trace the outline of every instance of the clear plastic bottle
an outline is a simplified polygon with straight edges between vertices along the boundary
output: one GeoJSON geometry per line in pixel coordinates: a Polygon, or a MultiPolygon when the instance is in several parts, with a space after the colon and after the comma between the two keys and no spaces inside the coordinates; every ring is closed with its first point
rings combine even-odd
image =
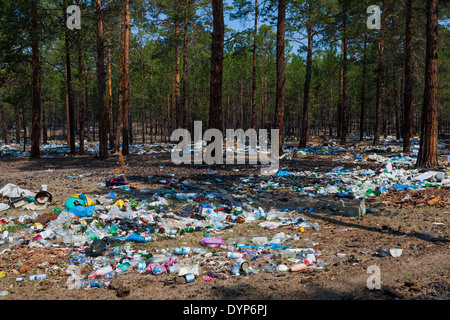
{"type": "Polygon", "coordinates": [[[307,265],[303,263],[299,263],[301,264],[298,264],[291,266],[289,270],[292,272],[296,272],[304,270],[307,268],[307,265]]]}
{"type": "Polygon", "coordinates": [[[252,241],[255,245],[262,245],[267,243],[268,239],[267,237],[254,237],[253,236],[252,241]]]}
{"type": "Polygon", "coordinates": [[[316,260],[315,255],[313,254],[307,254],[306,258],[303,262],[304,264],[308,266],[309,265],[315,262],[316,260]]]}
{"type": "Polygon", "coordinates": [[[144,262],[144,259],[140,256],[142,255],[137,254],[135,255],[134,255],[132,259],[129,262],[130,266],[133,268],[137,267],[140,263],[144,262]]]}
{"type": "Polygon", "coordinates": [[[313,223],[312,226],[316,231],[320,231],[321,229],[320,225],[317,223],[313,223]]]}
{"type": "Polygon", "coordinates": [[[246,243],[246,241],[245,237],[238,237],[234,238],[231,238],[224,241],[225,244],[235,244],[246,243]]]}

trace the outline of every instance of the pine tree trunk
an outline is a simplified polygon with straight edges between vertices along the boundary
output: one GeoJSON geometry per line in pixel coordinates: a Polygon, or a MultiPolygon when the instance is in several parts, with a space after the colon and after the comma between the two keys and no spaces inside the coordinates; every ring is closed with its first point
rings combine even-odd
{"type": "Polygon", "coordinates": [[[223,4],[223,0],[212,0],[213,16],[213,29],[211,49],[211,65],[210,88],[209,122],[207,127],[222,130],[222,74],[223,70],[222,66],[223,62],[224,36],[224,25],[223,4]]]}
{"type": "Polygon", "coordinates": [[[129,121],[129,125],[128,129],[129,137],[129,145],[133,145],[134,134],[133,133],[133,128],[132,109],[132,94],[131,79],[129,75],[128,79],[129,79],[128,83],[129,89],[129,108],[128,106],[129,113],[128,111],[129,117],[128,116],[129,121]]]}
{"type": "Polygon", "coordinates": [[[123,118],[123,111],[124,89],[123,81],[124,77],[124,28],[125,20],[124,7],[122,2],[121,26],[121,33],[120,56],[119,79],[119,87],[118,104],[117,123],[116,144],[115,142],[116,152],[119,152],[121,148],[120,139],[122,134],[123,118]]]}
{"type": "MultiPolygon", "coordinates": [[[[40,87],[40,73],[39,50],[38,20],[37,14],[38,0],[33,0],[31,5],[32,23],[32,122],[31,143],[30,158],[35,159],[40,158],[40,116],[41,110],[40,87]]],[[[24,129],[24,147],[26,142],[26,132],[24,129]]]]}
{"type": "Polygon", "coordinates": [[[434,168],[438,166],[437,155],[437,147],[438,131],[437,114],[438,102],[437,97],[438,83],[438,71],[437,67],[438,55],[438,0],[427,0],[427,14],[426,37],[427,41],[426,46],[425,81],[425,86],[422,113],[422,122],[420,146],[417,162],[417,167],[422,168],[434,168]]]}
{"type": "Polygon", "coordinates": [[[142,59],[141,80],[141,122],[142,138],[142,142],[144,145],[146,141],[145,136],[146,132],[145,131],[145,103],[144,84],[144,72],[145,70],[143,61],[142,59]]]}
{"type": "Polygon", "coordinates": [[[108,113],[109,123],[108,127],[109,135],[109,149],[114,150],[115,138],[114,124],[113,111],[113,106],[112,83],[112,67],[111,44],[111,34],[109,31],[107,42],[107,57],[108,87],[108,113]]]}
{"type": "Polygon", "coordinates": [[[175,117],[176,129],[181,128],[182,126],[182,117],[180,99],[180,50],[179,41],[180,37],[179,26],[179,22],[177,19],[175,22],[175,56],[174,89],[174,105],[175,117]]]}
{"type": "Polygon", "coordinates": [[[275,113],[275,128],[279,130],[279,153],[282,154],[282,145],[284,138],[284,119],[285,97],[285,57],[284,53],[285,29],[286,0],[279,0],[278,3],[277,35],[276,54],[276,66],[277,73],[276,90],[275,113]]]}
{"type": "Polygon", "coordinates": [[[298,148],[306,148],[307,143],[309,139],[309,131],[310,121],[309,117],[310,109],[310,89],[312,69],[312,59],[313,33],[312,35],[313,30],[312,25],[307,26],[308,37],[307,35],[308,41],[307,57],[306,68],[306,73],[304,86],[303,105],[303,114],[301,132],[298,148]]]}
{"type": "Polygon", "coordinates": [[[412,53],[412,48],[411,41],[412,35],[411,31],[412,25],[412,0],[407,0],[406,9],[406,21],[405,44],[405,64],[404,75],[405,79],[404,92],[404,111],[403,134],[403,152],[408,153],[410,152],[410,148],[413,120],[413,115],[414,111],[413,108],[414,104],[413,99],[413,88],[412,65],[411,59],[412,53]]]}
{"type": "Polygon", "coordinates": [[[384,36],[385,28],[385,21],[386,15],[385,10],[382,10],[381,19],[381,27],[379,36],[378,53],[379,57],[378,66],[377,85],[376,102],[376,114],[375,131],[374,136],[373,145],[378,145],[380,142],[380,137],[382,129],[382,108],[384,88],[384,81],[383,77],[384,71],[384,63],[385,55],[384,57],[385,34],[384,36]]]}
{"type": "Polygon", "coordinates": [[[256,106],[256,64],[257,42],[257,33],[258,11],[258,2],[259,1],[255,0],[255,14],[254,23],[253,46],[253,54],[252,77],[252,81],[251,104],[251,128],[252,128],[256,129],[257,125],[257,121],[256,117],[257,113],[256,106]]]}
{"type": "MultiPolygon", "coordinates": [[[[4,108],[3,104],[0,104],[1,115],[2,121],[2,135],[3,143],[7,145],[9,144],[8,133],[7,127],[6,124],[4,112],[4,108]]],[[[0,102],[1,100],[1,95],[0,97],[0,102]]]]}
{"type": "Polygon", "coordinates": [[[103,16],[101,0],[96,0],[96,10],[97,32],[97,92],[98,96],[99,120],[99,155],[100,159],[105,159],[108,157],[107,142],[107,115],[106,110],[105,87],[104,45],[103,30],[103,16]]]}
{"type": "Polygon", "coordinates": [[[340,119],[342,123],[341,125],[342,129],[341,133],[340,142],[342,145],[346,143],[346,141],[348,130],[348,112],[349,106],[348,108],[347,93],[347,76],[348,62],[347,64],[348,56],[348,48],[347,25],[347,17],[344,13],[343,28],[343,42],[342,47],[343,45],[343,50],[342,57],[343,55],[342,70],[342,88],[341,115],[340,119]]]}
{"type": "Polygon", "coordinates": [[[122,155],[129,155],[129,135],[130,97],[130,90],[129,67],[129,0],[124,0],[124,6],[125,4],[124,13],[125,14],[124,21],[124,67],[123,86],[124,90],[123,101],[123,123],[122,146],[122,155]]]}
{"type": "Polygon", "coordinates": [[[240,126],[243,130],[244,128],[244,106],[243,102],[244,88],[244,83],[243,76],[241,73],[240,86],[240,126]]]}
{"type": "Polygon", "coordinates": [[[329,101],[328,120],[329,136],[332,137],[333,133],[333,107],[334,103],[333,94],[333,77],[330,76],[329,79],[329,86],[330,92],[329,97],[329,101]]]}
{"type": "Polygon", "coordinates": [[[362,78],[361,93],[361,99],[360,124],[359,128],[360,134],[359,141],[363,141],[364,133],[365,118],[366,108],[366,82],[367,72],[366,59],[367,37],[367,33],[365,33],[364,40],[363,64],[362,78]]]}
{"type": "Polygon", "coordinates": [[[85,138],[84,131],[84,108],[83,85],[83,68],[81,40],[81,33],[79,30],[78,35],[78,75],[79,91],[78,95],[79,99],[78,104],[79,102],[79,115],[80,145],[80,149],[79,151],[80,155],[84,155],[84,142],[85,138]]]}
{"type": "Polygon", "coordinates": [[[20,144],[20,127],[21,125],[19,116],[19,112],[17,104],[15,104],[14,107],[15,125],[15,129],[16,143],[19,144],[20,144]]]}
{"type": "MultiPolygon", "coordinates": [[[[47,110],[45,103],[43,103],[42,106],[42,138],[43,144],[47,144],[48,138],[47,123],[46,108],[47,110]]],[[[3,113],[3,110],[2,111],[3,113]]]]}
{"type": "Polygon", "coordinates": [[[188,85],[187,74],[188,70],[187,66],[188,48],[188,37],[189,15],[189,0],[186,0],[185,18],[184,31],[184,37],[183,60],[183,115],[183,128],[188,129],[189,114],[188,103],[189,103],[188,98],[188,85]]]}
{"type": "MultiPolygon", "coordinates": [[[[71,63],[70,52],[69,36],[68,32],[68,28],[65,28],[64,34],[65,46],[65,70],[66,92],[66,101],[67,123],[67,138],[70,149],[70,154],[75,154],[75,124],[74,107],[72,91],[71,63]]],[[[64,21],[68,20],[66,11],[67,5],[67,0],[64,3],[63,11],[64,21]]]]}
{"type": "Polygon", "coordinates": [[[343,121],[341,120],[342,116],[343,86],[343,56],[344,52],[345,51],[341,50],[341,64],[340,68],[339,85],[338,93],[339,93],[338,99],[337,110],[337,138],[340,140],[343,134],[343,121]]]}

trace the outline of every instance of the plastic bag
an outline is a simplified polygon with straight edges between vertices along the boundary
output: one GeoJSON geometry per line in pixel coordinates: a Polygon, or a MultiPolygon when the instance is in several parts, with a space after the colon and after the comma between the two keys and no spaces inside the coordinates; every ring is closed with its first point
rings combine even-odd
{"type": "Polygon", "coordinates": [[[201,239],[201,241],[200,241],[203,245],[212,247],[213,248],[219,247],[219,246],[224,244],[224,242],[222,238],[222,236],[218,237],[209,237],[201,239]]]}
{"type": "Polygon", "coordinates": [[[83,207],[85,206],[76,206],[69,210],[70,213],[72,213],[77,216],[86,217],[91,217],[93,214],[95,210],[95,207],[93,206],[83,207]]]}

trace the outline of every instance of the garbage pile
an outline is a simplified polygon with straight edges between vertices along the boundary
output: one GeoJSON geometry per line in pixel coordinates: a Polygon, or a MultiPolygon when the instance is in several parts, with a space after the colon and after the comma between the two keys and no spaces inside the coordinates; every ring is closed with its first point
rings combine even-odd
{"type": "MultiPolygon", "coordinates": [[[[298,240],[307,227],[317,233],[322,229],[318,223],[310,224],[301,214],[315,208],[275,209],[265,210],[252,204],[240,191],[248,187],[254,191],[250,198],[281,188],[286,188],[286,182],[292,180],[291,190],[305,197],[333,196],[361,200],[355,207],[355,216],[362,217],[366,211],[364,199],[395,191],[413,191],[425,188],[450,185],[450,179],[445,171],[434,171],[422,172],[412,167],[415,158],[406,156],[389,157],[368,151],[368,155],[341,153],[339,160],[343,163],[348,160],[357,163],[375,162],[382,165],[382,169],[348,169],[342,164],[327,172],[305,171],[290,171],[288,167],[281,168],[275,176],[261,178],[253,175],[241,177],[230,188],[230,193],[205,191],[197,185],[188,181],[179,181],[172,175],[167,175],[167,180],[159,179],[159,183],[171,185],[177,183],[182,192],[173,189],[153,190],[139,190],[119,176],[99,185],[109,189],[105,194],[91,196],[84,193],[74,193],[50,213],[38,214],[39,210],[48,209],[53,200],[45,185],[37,192],[32,192],[9,183],[0,190],[0,195],[9,201],[0,204],[0,212],[17,207],[31,212],[16,218],[0,218],[0,256],[15,246],[34,248],[70,248],[64,268],[69,277],[66,284],[68,289],[78,289],[94,287],[109,287],[113,279],[132,272],[154,275],[175,274],[189,282],[201,278],[205,281],[250,275],[260,272],[296,272],[311,269],[322,269],[326,266],[323,260],[320,244],[312,242],[305,247],[293,247],[285,244],[291,240],[298,240]],[[288,226],[299,233],[289,234],[280,231],[270,238],[266,236],[229,237],[223,236],[226,230],[245,223],[256,223],[262,232],[288,226]],[[155,243],[156,248],[161,240],[176,240],[194,233],[201,238],[196,246],[176,246],[162,247],[150,251],[144,244],[155,243]],[[117,196],[117,190],[134,193],[129,196],[117,196]],[[299,184],[305,179],[313,179],[316,183],[307,185],[299,184]]],[[[336,146],[323,146],[300,150],[293,150],[290,154],[330,154],[348,151],[336,146]]],[[[131,148],[132,152],[139,154],[169,152],[167,146],[155,144],[131,148]]],[[[47,274],[29,275],[29,280],[45,279],[47,274]]],[[[402,252],[392,251],[391,256],[397,256],[402,252]]],[[[206,173],[212,176],[217,172],[211,171],[206,173]]],[[[24,281],[20,276],[16,281],[24,281]]],[[[54,146],[53,152],[60,146],[54,146]]]]}
{"type": "MultiPolygon", "coordinates": [[[[153,196],[143,199],[126,199],[111,192],[98,196],[91,196],[81,193],[74,194],[65,201],[63,208],[55,208],[53,212],[39,215],[35,212],[15,218],[4,218],[0,220],[1,244],[0,256],[14,246],[33,248],[70,248],[65,269],[70,276],[67,281],[67,289],[79,289],[93,287],[108,287],[112,279],[131,272],[136,272],[155,275],[167,273],[176,274],[188,283],[202,276],[204,281],[209,281],[213,278],[223,279],[261,272],[293,272],[309,269],[324,268],[325,264],[320,258],[320,246],[317,242],[306,248],[292,248],[284,242],[289,239],[299,239],[298,234],[288,235],[281,232],[270,238],[264,236],[228,238],[215,233],[231,228],[238,224],[256,222],[263,231],[281,226],[291,226],[303,233],[306,228],[321,230],[318,224],[310,225],[301,215],[301,210],[290,211],[270,209],[267,213],[261,208],[252,207],[231,194],[207,193],[154,192],[153,196]],[[191,233],[200,233],[201,239],[196,247],[188,246],[161,248],[153,252],[135,248],[133,244],[153,242],[183,237],[191,233]],[[184,201],[180,207],[170,204],[171,200],[184,201]]],[[[7,185],[1,190],[4,196],[12,198],[17,195],[32,196],[31,192],[12,185],[7,185]]],[[[29,275],[29,280],[45,279],[47,274],[29,275]]],[[[18,277],[16,281],[23,281],[24,277],[18,277]]]]}
{"type": "MultiPolygon", "coordinates": [[[[170,152],[171,145],[169,144],[155,142],[150,144],[137,144],[129,146],[130,153],[139,155],[152,154],[157,154],[170,152]]],[[[40,144],[42,158],[64,157],[68,157],[70,153],[70,147],[66,144],[53,141],[46,144],[40,144]]],[[[23,144],[12,143],[10,144],[0,146],[0,156],[23,157],[29,156],[30,152],[29,150],[24,150],[23,144]]],[[[99,153],[98,143],[84,141],[84,153],[87,154],[95,155],[99,153]]],[[[79,147],[78,142],[75,148],[79,147]]]]}
{"type": "Polygon", "coordinates": [[[364,158],[361,156],[354,156],[354,163],[371,161],[375,161],[383,165],[384,169],[362,169],[359,165],[354,169],[346,169],[344,164],[334,168],[329,172],[323,173],[311,171],[300,171],[278,170],[277,177],[288,179],[292,177],[299,178],[310,178],[318,181],[313,185],[306,185],[308,186],[296,185],[293,188],[294,191],[299,191],[299,195],[312,197],[325,196],[329,195],[359,199],[376,196],[394,191],[410,191],[421,190],[428,187],[450,186],[450,179],[445,171],[446,170],[422,172],[418,169],[406,169],[401,166],[406,163],[412,163],[412,158],[406,157],[384,157],[376,154],[372,154],[364,158]]]}

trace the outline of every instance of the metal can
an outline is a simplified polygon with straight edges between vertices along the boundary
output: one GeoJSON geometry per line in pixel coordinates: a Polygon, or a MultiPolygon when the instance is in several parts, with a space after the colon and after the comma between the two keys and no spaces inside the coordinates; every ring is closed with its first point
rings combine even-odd
{"type": "Polygon", "coordinates": [[[239,258],[236,262],[239,266],[240,270],[245,271],[243,272],[248,272],[249,267],[249,263],[245,260],[241,258],[239,258]]]}

